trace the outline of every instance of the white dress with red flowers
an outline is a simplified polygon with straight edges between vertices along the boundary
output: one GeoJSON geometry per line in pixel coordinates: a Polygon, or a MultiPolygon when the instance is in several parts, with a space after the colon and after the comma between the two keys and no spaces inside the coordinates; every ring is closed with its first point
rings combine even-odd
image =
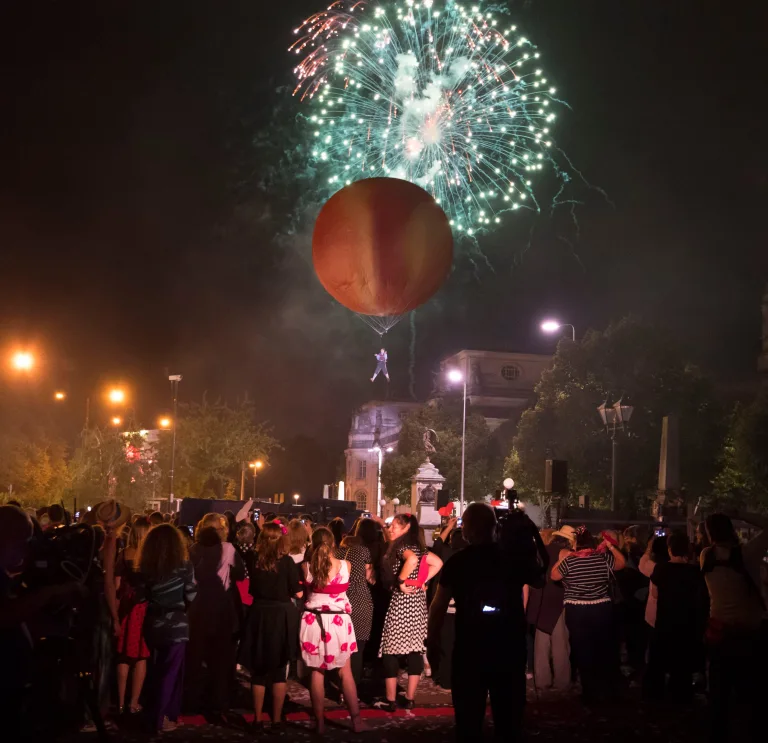
{"type": "Polygon", "coordinates": [[[303,661],[308,667],[324,670],[343,667],[352,654],[357,651],[357,644],[351,617],[351,607],[347,594],[350,577],[348,563],[342,560],[339,572],[327,586],[321,589],[313,589],[311,572],[307,573],[307,597],[300,625],[300,642],[303,661]]]}

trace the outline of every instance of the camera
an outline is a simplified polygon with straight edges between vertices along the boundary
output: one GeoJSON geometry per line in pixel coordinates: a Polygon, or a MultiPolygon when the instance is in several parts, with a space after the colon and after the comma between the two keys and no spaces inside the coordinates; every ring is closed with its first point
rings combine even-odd
{"type": "Polygon", "coordinates": [[[456,527],[459,528],[461,528],[463,524],[463,518],[458,518],[456,523],[456,527]]]}

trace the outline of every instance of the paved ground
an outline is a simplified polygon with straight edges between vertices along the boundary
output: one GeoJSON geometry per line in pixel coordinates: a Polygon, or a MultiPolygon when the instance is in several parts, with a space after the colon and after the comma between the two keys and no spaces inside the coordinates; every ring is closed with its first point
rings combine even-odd
{"type": "MultiPolygon", "coordinates": [[[[596,743],[602,741],[663,741],[667,743],[701,743],[706,740],[706,718],[702,698],[689,708],[642,704],[636,689],[628,689],[624,701],[594,710],[586,710],[575,695],[546,694],[538,696],[529,688],[525,740],[534,743],[596,743]]],[[[351,732],[346,711],[329,702],[329,718],[326,739],[330,741],[375,741],[379,743],[395,743],[414,741],[425,743],[453,740],[453,719],[449,695],[434,687],[429,679],[423,679],[416,699],[419,705],[413,713],[401,710],[393,716],[367,707],[363,715],[371,730],[358,736],[351,732]]],[[[235,715],[224,724],[213,725],[198,717],[185,718],[186,724],[175,732],[159,736],[164,741],[238,741],[255,740],[255,735],[247,728],[252,715],[244,711],[242,715],[235,715]]],[[[281,738],[267,734],[262,740],[318,740],[312,731],[312,724],[307,712],[308,694],[299,684],[291,683],[290,688],[291,704],[286,707],[287,721],[284,734],[281,738]]],[[[140,733],[123,730],[110,737],[117,743],[148,740],[140,733]]],[[[89,743],[96,740],[95,734],[81,734],[67,740],[73,743],[89,743]]],[[[488,740],[491,735],[489,718],[488,740]]]]}

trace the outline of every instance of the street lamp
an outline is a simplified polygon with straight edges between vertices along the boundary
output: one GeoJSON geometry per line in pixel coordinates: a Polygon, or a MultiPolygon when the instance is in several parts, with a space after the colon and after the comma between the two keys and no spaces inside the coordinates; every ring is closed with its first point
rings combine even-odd
{"type": "Polygon", "coordinates": [[[174,510],[174,491],[175,469],[175,460],[176,440],[178,413],[178,406],[177,402],[178,396],[178,387],[179,383],[182,379],[182,375],[170,375],[168,378],[171,384],[173,403],[172,432],[172,446],[170,476],[169,509],[172,513],[174,510]]]}
{"type": "Polygon", "coordinates": [[[616,436],[617,430],[625,430],[625,426],[628,424],[633,412],[633,406],[622,403],[622,398],[610,407],[607,400],[597,408],[599,414],[608,434],[610,435],[612,443],[611,486],[611,511],[615,511],[616,507],[617,454],[617,447],[618,445],[616,436]]]}
{"type": "Polygon", "coordinates": [[[381,516],[382,496],[381,470],[382,468],[384,451],[390,453],[393,451],[393,447],[389,446],[384,450],[383,450],[378,442],[375,442],[373,447],[368,450],[369,452],[377,454],[377,516],[381,516]]]}
{"type": "Polygon", "coordinates": [[[171,419],[167,417],[163,417],[159,419],[158,424],[161,429],[168,429],[171,427],[172,423],[171,419]]]}
{"type": "Polygon", "coordinates": [[[448,381],[455,384],[459,383],[463,383],[463,401],[461,462],[460,498],[459,505],[459,515],[462,516],[464,509],[465,454],[466,422],[467,398],[467,382],[466,375],[459,370],[454,368],[447,371],[447,377],[448,381]]]}
{"type": "Polygon", "coordinates": [[[62,391],[58,391],[54,393],[54,399],[57,401],[64,401],[66,398],[66,393],[62,391]]]}
{"type": "Polygon", "coordinates": [[[570,327],[572,332],[572,341],[575,342],[576,338],[575,328],[572,324],[566,323],[561,323],[555,320],[547,320],[542,322],[540,327],[542,331],[549,334],[553,334],[566,327],[570,327]]]}
{"type": "Polygon", "coordinates": [[[126,399],[126,394],[124,390],[120,388],[113,388],[108,391],[107,395],[109,402],[116,405],[124,403],[126,399]]]}
{"type": "Polygon", "coordinates": [[[112,425],[116,427],[121,425],[122,423],[122,418],[118,416],[114,416],[111,420],[112,425]]]}
{"type": "Polygon", "coordinates": [[[35,365],[35,359],[32,353],[25,351],[16,351],[11,357],[11,366],[16,370],[26,372],[31,371],[35,365]]]}
{"type": "Polygon", "coordinates": [[[263,463],[261,460],[257,460],[248,464],[253,471],[253,499],[256,500],[256,479],[257,471],[263,468],[263,463]]]}
{"type": "Polygon", "coordinates": [[[298,506],[299,504],[298,502],[300,497],[299,493],[295,493],[293,496],[295,506],[298,506]]]}

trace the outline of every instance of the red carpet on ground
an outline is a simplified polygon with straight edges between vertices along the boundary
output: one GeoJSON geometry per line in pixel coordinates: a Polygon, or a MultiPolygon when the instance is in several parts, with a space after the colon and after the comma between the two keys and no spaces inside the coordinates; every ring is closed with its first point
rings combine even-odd
{"type": "MultiPolygon", "coordinates": [[[[371,719],[384,718],[392,716],[399,717],[451,717],[455,714],[452,706],[442,706],[440,707],[418,707],[411,710],[400,709],[393,713],[377,709],[361,709],[361,716],[365,719],[371,719]]],[[[205,717],[200,715],[184,716],[180,719],[181,725],[194,726],[202,726],[207,724],[205,717]]],[[[348,718],[350,713],[345,709],[333,709],[326,712],[326,718],[332,720],[339,720],[348,718]]],[[[308,713],[303,711],[284,715],[287,721],[304,722],[312,719],[308,713]]],[[[249,723],[253,721],[254,713],[247,713],[242,716],[249,723]]],[[[269,722],[269,716],[264,713],[264,719],[269,722]]]]}

